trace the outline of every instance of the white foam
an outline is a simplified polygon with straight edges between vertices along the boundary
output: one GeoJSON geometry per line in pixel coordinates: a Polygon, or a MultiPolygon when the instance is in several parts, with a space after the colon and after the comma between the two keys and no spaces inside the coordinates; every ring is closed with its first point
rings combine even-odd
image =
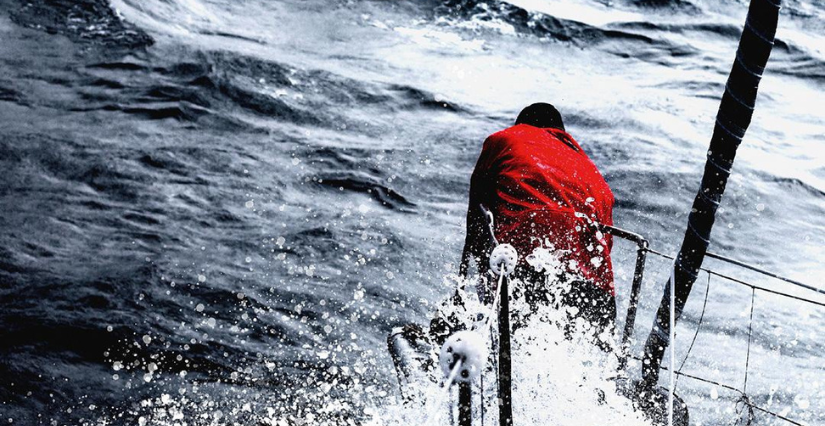
{"type": "MultiPolygon", "coordinates": [[[[514,423],[521,424],[588,425],[607,423],[627,425],[649,425],[643,414],[634,410],[630,401],[618,393],[614,379],[619,376],[617,356],[604,352],[591,343],[595,339],[612,342],[614,336],[610,333],[594,336],[592,328],[582,319],[576,319],[572,337],[568,339],[562,327],[568,320],[568,315],[577,313],[575,308],[561,308],[557,306],[544,306],[528,317],[521,314],[530,310],[522,297],[513,297],[511,303],[514,314],[523,324],[513,334],[513,397],[514,423]]],[[[434,401],[440,401],[438,387],[433,385],[419,391],[428,397],[416,404],[405,405],[399,402],[387,408],[369,410],[372,414],[369,425],[394,425],[419,424],[431,418],[426,414],[434,410],[444,410],[444,415],[440,417],[444,422],[456,397],[438,406],[432,406],[434,401]]],[[[496,391],[496,374],[489,366],[482,376],[484,388],[480,388],[480,380],[474,383],[475,396],[482,392],[485,403],[485,423],[497,424],[496,391]]],[[[474,310],[483,309],[473,295],[458,291],[466,307],[441,308],[440,315],[456,315],[460,318],[469,318],[474,310]]],[[[532,260],[539,265],[542,257],[548,261],[548,269],[557,267],[560,262],[554,257],[543,253],[532,260]]],[[[548,285],[556,293],[567,291],[566,285],[548,280],[548,285]]],[[[478,399],[474,399],[474,422],[481,422],[481,411],[478,406],[478,399]]],[[[511,287],[518,288],[523,284],[515,279],[511,287]]],[[[473,288],[468,280],[463,287],[473,288]]],[[[450,282],[456,282],[457,277],[452,277],[450,282]]]]}

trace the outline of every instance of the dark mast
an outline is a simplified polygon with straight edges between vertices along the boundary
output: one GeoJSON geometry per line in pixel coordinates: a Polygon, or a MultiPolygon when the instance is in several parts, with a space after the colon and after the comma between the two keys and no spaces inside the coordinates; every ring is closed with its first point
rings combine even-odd
{"type": "MultiPolygon", "coordinates": [[[[679,319],[703,261],[708,247],[717,209],[721,201],[737,150],[751,121],[760,80],[773,47],[781,0],[751,0],[746,20],[736,55],[717,114],[700,188],[695,198],[688,220],[687,230],[675,263],[675,319],[679,319]]],[[[660,365],[666,348],[669,344],[670,286],[674,284],[669,278],[651,332],[646,342],[642,369],[643,385],[652,386],[658,382],[660,365]]]]}

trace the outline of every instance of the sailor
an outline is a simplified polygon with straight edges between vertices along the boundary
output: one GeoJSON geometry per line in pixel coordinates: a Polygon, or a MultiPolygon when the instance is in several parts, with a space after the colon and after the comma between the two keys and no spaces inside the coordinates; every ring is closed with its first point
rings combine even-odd
{"type": "MultiPolygon", "coordinates": [[[[599,170],[572,136],[566,132],[561,115],[554,106],[546,103],[537,103],[524,108],[518,116],[513,126],[493,134],[486,139],[471,178],[466,237],[460,270],[465,276],[472,258],[482,272],[486,272],[486,257],[490,251],[490,228],[481,206],[489,210],[494,219],[492,232],[499,243],[508,243],[514,246],[522,259],[540,248],[553,255],[558,262],[557,275],[548,280],[541,275],[550,271],[539,271],[522,260],[515,272],[525,281],[525,297],[532,307],[547,303],[575,307],[578,315],[595,327],[596,334],[612,330],[616,315],[615,297],[610,253],[612,246],[611,236],[597,231],[595,223],[612,225],[613,194],[599,170]],[[551,282],[567,289],[560,294],[549,288],[551,282]]],[[[486,291],[488,298],[495,280],[487,280],[486,291]]]]}

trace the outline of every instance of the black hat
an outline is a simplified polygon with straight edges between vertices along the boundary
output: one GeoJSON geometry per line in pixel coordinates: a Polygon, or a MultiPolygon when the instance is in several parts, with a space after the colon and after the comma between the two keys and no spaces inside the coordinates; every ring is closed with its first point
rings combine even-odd
{"type": "Polygon", "coordinates": [[[553,105],[546,103],[535,103],[523,109],[519,114],[516,120],[515,124],[525,124],[543,128],[555,128],[565,130],[561,115],[557,109],[553,105]]]}

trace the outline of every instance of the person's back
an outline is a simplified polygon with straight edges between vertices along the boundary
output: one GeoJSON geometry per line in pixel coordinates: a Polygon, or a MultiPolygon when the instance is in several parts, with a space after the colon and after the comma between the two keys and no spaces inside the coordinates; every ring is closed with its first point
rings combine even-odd
{"type": "MultiPolygon", "coordinates": [[[[612,225],[613,194],[595,165],[576,142],[564,129],[560,114],[549,104],[534,104],[524,110],[514,126],[492,135],[485,141],[471,180],[466,242],[462,268],[465,272],[470,254],[478,260],[485,258],[487,249],[481,236],[485,229],[477,205],[483,205],[493,213],[495,236],[499,243],[508,243],[514,246],[523,260],[538,247],[550,248],[563,262],[565,273],[575,290],[565,304],[599,305],[593,315],[600,318],[590,322],[614,321],[615,307],[611,258],[612,238],[597,231],[593,223],[612,225]]],[[[542,300],[547,289],[535,287],[530,292],[533,300],[542,300]]],[[[529,266],[523,261],[518,267],[529,276],[529,266]]]]}
{"type": "Polygon", "coordinates": [[[569,252],[562,257],[576,263],[569,268],[608,292],[613,292],[612,272],[609,257],[611,242],[609,234],[600,238],[588,221],[612,225],[613,195],[596,167],[572,138],[563,130],[519,124],[490,136],[486,141],[471,181],[471,203],[479,203],[490,209],[495,218],[495,233],[498,241],[512,244],[523,257],[529,255],[537,247],[550,243],[558,253],[569,252]]]}

